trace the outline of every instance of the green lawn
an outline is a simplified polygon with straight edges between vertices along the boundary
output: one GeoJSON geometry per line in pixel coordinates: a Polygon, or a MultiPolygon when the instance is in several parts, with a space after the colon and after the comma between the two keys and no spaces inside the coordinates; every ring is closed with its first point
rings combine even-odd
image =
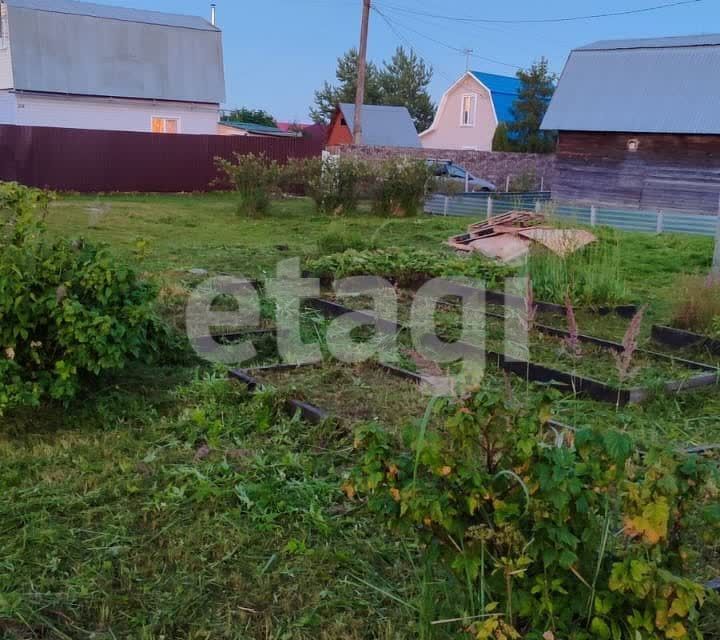
{"type": "MultiPolygon", "coordinates": [[[[273,376],[280,393],[324,403],[339,419],[316,429],[283,414],[273,393],[250,398],[222,372],[181,354],[176,362],[131,368],[102,378],[71,406],[22,411],[0,418],[0,638],[290,639],[461,638],[458,624],[429,624],[463,614],[451,578],[426,564],[426,552],[414,538],[389,531],[385,522],[345,498],[339,487],[354,461],[352,426],[375,418],[399,432],[405,422],[421,415],[427,400],[407,385],[365,368],[339,367],[273,376]]],[[[257,277],[270,273],[279,259],[318,255],[317,241],[331,228],[345,227],[378,246],[438,249],[449,235],[464,231],[468,219],[429,217],[405,220],[359,215],[338,220],[317,214],[304,198],[275,202],[270,215],[252,220],[237,216],[233,194],[205,195],[154,195],[66,196],[53,204],[48,221],[52,233],[104,242],[162,284],[167,317],[178,320],[186,294],[199,280],[190,269],[257,277]]],[[[623,430],[642,440],[676,445],[720,442],[720,392],[708,390],[671,397],[661,396],[641,406],[621,408],[577,398],[557,396],[552,409],[558,419],[580,426],[593,425],[623,430]]],[[[651,304],[648,322],[668,319],[678,274],[707,272],[712,258],[712,239],[641,234],[616,234],[622,257],[622,270],[634,301],[651,304]]],[[[580,327],[587,333],[621,338],[627,321],[579,313],[580,327]]],[[[699,580],[720,575],[720,547],[704,548],[699,580]]],[[[720,622],[711,611],[706,622],[707,638],[720,637],[720,622]]],[[[520,383],[518,392],[541,393],[542,389],[520,383]]],[[[503,376],[492,369],[488,375],[496,384],[503,376]]]]}

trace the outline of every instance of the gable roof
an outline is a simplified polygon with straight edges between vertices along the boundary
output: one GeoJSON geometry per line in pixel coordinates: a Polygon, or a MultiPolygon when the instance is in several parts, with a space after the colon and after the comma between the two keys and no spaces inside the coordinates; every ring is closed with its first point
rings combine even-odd
{"type": "Polygon", "coordinates": [[[516,77],[505,76],[477,71],[470,71],[471,75],[481,82],[490,91],[492,98],[497,118],[499,122],[511,122],[515,119],[512,114],[512,107],[518,96],[521,85],[520,80],[516,77]]]}
{"type": "MultiPolygon", "coordinates": [[[[413,121],[407,108],[402,106],[363,105],[361,116],[363,145],[374,146],[410,147],[420,148],[421,144],[413,121]]],[[[355,104],[342,103],[338,106],[350,130],[354,135],[355,104]]]]}
{"type": "Polygon", "coordinates": [[[22,91],[212,103],[224,102],[225,93],[221,30],[199,17],[138,10],[67,0],[7,0],[11,57],[15,90],[22,91]]]}
{"type": "Polygon", "coordinates": [[[572,50],[542,125],[542,129],[605,132],[704,134],[720,134],[720,82],[716,81],[715,72],[720,66],[720,34],[631,40],[601,41],[572,50]]]}

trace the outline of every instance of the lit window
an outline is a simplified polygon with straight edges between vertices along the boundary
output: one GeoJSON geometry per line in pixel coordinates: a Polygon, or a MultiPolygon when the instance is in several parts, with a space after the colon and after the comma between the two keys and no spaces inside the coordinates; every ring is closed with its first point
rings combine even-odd
{"type": "Polygon", "coordinates": [[[151,129],[153,133],[160,133],[175,134],[179,132],[178,119],[168,118],[152,117],[151,129]]]}
{"type": "Polygon", "coordinates": [[[474,126],[475,122],[476,100],[476,95],[472,94],[467,94],[462,97],[462,102],[461,125],[464,126],[474,126]]]}

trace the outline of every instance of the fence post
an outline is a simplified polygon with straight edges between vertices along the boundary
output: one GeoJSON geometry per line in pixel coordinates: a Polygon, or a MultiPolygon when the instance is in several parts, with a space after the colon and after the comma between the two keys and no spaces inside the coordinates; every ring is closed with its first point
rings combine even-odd
{"type": "Polygon", "coordinates": [[[449,202],[449,198],[448,195],[444,195],[444,200],[443,215],[446,216],[448,215],[449,202]]]}
{"type": "Polygon", "coordinates": [[[539,214],[542,210],[542,206],[540,200],[536,200],[535,203],[535,212],[539,214]]]}
{"type": "Polygon", "coordinates": [[[591,205],[590,216],[590,223],[591,227],[595,227],[597,223],[597,209],[595,205],[591,205]]]}
{"type": "Polygon", "coordinates": [[[716,229],[715,240],[715,246],[713,260],[712,273],[716,275],[720,274],[720,199],[719,197],[718,217],[716,229]]]}
{"type": "Polygon", "coordinates": [[[487,203],[487,216],[488,218],[492,217],[493,213],[493,200],[491,196],[488,196],[487,203]]]}
{"type": "Polygon", "coordinates": [[[506,187],[505,191],[506,193],[510,191],[510,177],[509,174],[506,178],[506,187]]]}
{"type": "Polygon", "coordinates": [[[541,176],[540,191],[543,192],[544,190],[544,176],[541,176]]]}
{"type": "Polygon", "coordinates": [[[465,193],[468,193],[469,191],[469,173],[466,169],[465,174],[465,193]]]}
{"type": "Polygon", "coordinates": [[[661,234],[663,233],[664,225],[664,214],[661,210],[657,212],[656,234],[661,234]]]}

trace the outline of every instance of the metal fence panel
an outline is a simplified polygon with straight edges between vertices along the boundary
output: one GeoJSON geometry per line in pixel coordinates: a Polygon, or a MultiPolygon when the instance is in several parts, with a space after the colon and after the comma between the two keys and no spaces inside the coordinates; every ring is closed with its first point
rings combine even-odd
{"type": "Polygon", "coordinates": [[[610,226],[621,230],[654,233],[682,233],[712,236],[716,234],[720,220],[717,216],[693,213],[667,213],[655,211],[629,210],[595,207],[585,206],[565,204],[551,201],[549,191],[523,194],[502,193],[488,194],[465,194],[454,196],[432,195],[426,202],[425,210],[428,214],[472,217],[480,220],[487,218],[489,206],[493,216],[516,210],[532,211],[537,207],[550,216],[559,220],[584,225],[610,226]]]}

